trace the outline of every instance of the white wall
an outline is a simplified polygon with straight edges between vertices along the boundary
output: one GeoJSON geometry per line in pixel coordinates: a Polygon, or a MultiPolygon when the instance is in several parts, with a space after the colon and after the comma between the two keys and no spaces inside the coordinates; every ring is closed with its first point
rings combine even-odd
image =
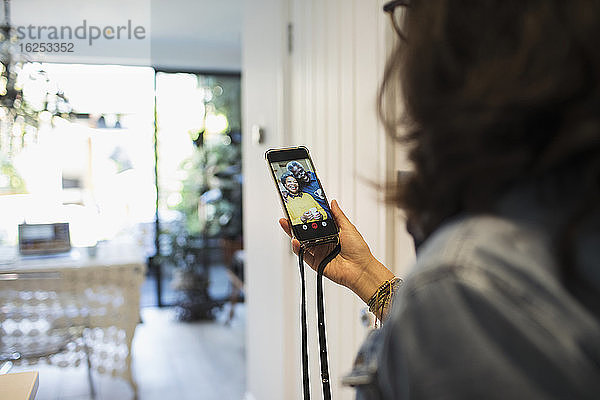
{"type": "Polygon", "coordinates": [[[241,46],[242,0],[151,0],[151,55],[152,65],[165,68],[176,68],[196,70],[231,71],[239,72],[241,68],[241,46]]]}
{"type": "MultiPolygon", "coordinates": [[[[171,69],[237,72],[241,70],[241,40],[242,0],[215,1],[211,0],[106,0],[99,2],[72,0],[57,0],[50,2],[43,0],[21,0],[11,2],[11,19],[13,27],[33,25],[35,34],[37,27],[68,26],[74,29],[86,21],[87,26],[92,25],[100,27],[126,25],[130,19],[134,26],[144,27],[145,36],[143,40],[126,39],[115,40],[97,39],[90,46],[87,40],[63,40],[62,42],[74,44],[73,52],[31,53],[27,55],[27,60],[69,63],[139,65],[171,69]]],[[[20,41],[24,44],[38,41],[28,38],[20,41]]],[[[0,18],[4,19],[4,11],[0,6],[0,18]]]]}
{"type": "Polygon", "coordinates": [[[243,161],[244,183],[243,187],[244,225],[244,246],[246,250],[245,281],[247,312],[246,336],[247,340],[247,383],[249,398],[264,400],[274,400],[299,398],[295,389],[299,370],[295,357],[296,314],[294,284],[298,272],[289,262],[289,245],[276,224],[281,211],[263,155],[267,148],[285,145],[286,119],[283,103],[286,68],[286,40],[285,36],[287,8],[285,2],[278,0],[247,0],[245,4],[244,25],[242,88],[243,104],[243,128],[246,133],[243,143],[243,161]],[[264,128],[266,141],[256,146],[249,139],[252,124],[258,124],[264,128]]]}
{"type": "MultiPolygon", "coordinates": [[[[386,206],[376,185],[392,179],[395,175],[396,158],[393,141],[385,134],[377,119],[376,106],[377,89],[382,76],[387,50],[386,40],[389,21],[382,11],[383,2],[356,0],[333,0],[321,1],[292,0],[291,18],[294,28],[294,48],[291,56],[290,79],[292,145],[304,144],[311,148],[322,180],[329,197],[338,199],[342,207],[364,236],[376,256],[389,267],[400,271],[412,257],[413,251],[410,241],[396,236],[404,229],[395,230],[393,226],[398,225],[395,208],[386,206]],[[401,249],[399,253],[409,255],[403,263],[395,263],[396,248],[401,249]]],[[[334,397],[340,399],[354,398],[354,390],[339,386],[339,378],[349,372],[356,352],[366,333],[359,320],[361,310],[366,306],[349,291],[334,284],[328,284],[325,290],[330,363],[334,397]]],[[[318,363],[313,362],[312,377],[318,377],[318,363]]],[[[313,378],[313,392],[320,390],[318,380],[313,378]]],[[[316,360],[317,342],[313,339],[313,360],[316,360]]]]}
{"type": "MultiPolygon", "coordinates": [[[[298,323],[299,281],[295,260],[276,225],[276,219],[282,213],[262,158],[265,148],[283,145],[308,145],[329,198],[337,199],[367,240],[377,257],[400,274],[413,259],[412,244],[406,235],[396,210],[383,204],[379,191],[373,185],[394,177],[397,168],[405,168],[401,151],[397,151],[376,119],[376,93],[383,69],[387,47],[385,38],[390,38],[387,18],[381,10],[383,1],[345,0],[247,0],[243,46],[244,112],[246,133],[255,122],[266,125],[267,143],[258,146],[244,141],[245,203],[245,244],[249,256],[247,264],[248,332],[248,392],[257,399],[301,398],[300,344],[298,323]],[[286,54],[287,20],[293,24],[293,52],[286,54]],[[267,357],[282,364],[264,366],[267,357]],[[277,287],[276,298],[266,292],[277,287]],[[267,381],[262,374],[273,375],[267,381]],[[270,312],[272,302],[278,305],[270,312]],[[258,207],[262,210],[259,216],[255,211],[258,207]]],[[[336,399],[353,399],[353,390],[340,387],[339,379],[350,370],[355,353],[367,331],[359,322],[360,310],[366,306],[349,291],[333,284],[325,284],[328,337],[333,394],[336,399]]],[[[314,291],[314,274],[309,273],[307,283],[309,290],[311,369],[313,396],[320,397],[314,291]]]]}

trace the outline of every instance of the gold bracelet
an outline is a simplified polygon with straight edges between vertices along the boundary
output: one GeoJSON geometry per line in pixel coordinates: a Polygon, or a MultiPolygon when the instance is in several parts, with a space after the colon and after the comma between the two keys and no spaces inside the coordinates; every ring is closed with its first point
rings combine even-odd
{"type": "Polygon", "coordinates": [[[402,282],[401,278],[395,277],[382,283],[367,303],[369,307],[369,311],[376,315],[376,319],[383,319],[383,312],[390,304],[394,293],[399,286],[402,282]]]}

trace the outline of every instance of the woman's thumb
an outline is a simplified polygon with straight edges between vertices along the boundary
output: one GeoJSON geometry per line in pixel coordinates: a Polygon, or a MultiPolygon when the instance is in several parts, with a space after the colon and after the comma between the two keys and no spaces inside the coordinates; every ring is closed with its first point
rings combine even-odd
{"type": "Polygon", "coordinates": [[[331,210],[335,219],[336,222],[340,228],[353,227],[352,223],[350,221],[341,209],[337,201],[332,199],[331,204],[331,210]]]}

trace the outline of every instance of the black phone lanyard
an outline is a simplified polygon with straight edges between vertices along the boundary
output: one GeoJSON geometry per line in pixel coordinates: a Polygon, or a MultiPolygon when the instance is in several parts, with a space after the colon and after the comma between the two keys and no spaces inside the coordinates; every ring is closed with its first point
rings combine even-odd
{"type": "MultiPolygon", "coordinates": [[[[317,304],[318,330],[320,354],[321,380],[324,400],[331,400],[331,390],[329,376],[327,345],[325,329],[324,303],[323,294],[323,285],[322,281],[324,269],[340,252],[340,244],[338,243],[329,255],[324,258],[319,265],[317,271],[317,304]]],[[[298,255],[301,280],[301,292],[302,296],[301,305],[302,353],[303,379],[303,390],[304,400],[310,400],[309,364],[308,355],[307,331],[306,308],[306,289],[304,267],[304,254],[305,248],[301,247],[298,255]]]]}

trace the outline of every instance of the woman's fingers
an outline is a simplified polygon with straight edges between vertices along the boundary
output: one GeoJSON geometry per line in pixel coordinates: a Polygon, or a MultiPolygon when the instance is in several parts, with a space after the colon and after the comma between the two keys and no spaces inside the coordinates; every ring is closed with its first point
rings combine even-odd
{"type": "Polygon", "coordinates": [[[300,243],[297,239],[293,238],[291,242],[292,244],[292,248],[294,253],[297,255],[299,254],[300,247],[301,247],[300,243]]]}
{"type": "Polygon", "coordinates": [[[295,254],[298,254],[300,247],[301,246],[299,241],[295,238],[293,238],[291,228],[287,219],[283,218],[282,218],[278,220],[281,227],[287,234],[290,238],[292,238],[291,242],[292,244],[292,248],[295,254]]]}
{"type": "Polygon", "coordinates": [[[299,241],[296,239],[292,237],[292,233],[291,228],[287,219],[283,218],[282,218],[278,220],[281,227],[292,240],[291,239],[292,249],[295,254],[299,254],[300,245],[299,241]]]}
{"type": "Polygon", "coordinates": [[[336,245],[329,245],[325,244],[306,249],[304,257],[305,262],[309,265],[316,271],[320,262],[329,254],[330,254],[333,249],[336,245]]]}
{"type": "Polygon", "coordinates": [[[315,257],[314,255],[307,251],[306,251],[304,255],[304,260],[311,268],[316,269],[316,266],[314,265],[315,257]]]}
{"type": "Polygon", "coordinates": [[[284,218],[280,218],[279,221],[279,223],[282,228],[288,235],[288,236],[292,237],[291,226],[290,228],[289,222],[288,220],[284,218]]]}
{"type": "MultiPolygon", "coordinates": [[[[305,249],[304,258],[305,262],[311,266],[312,268],[316,269],[317,265],[315,265],[316,261],[322,259],[329,252],[325,251],[328,245],[322,245],[315,247],[310,247],[305,249]]],[[[291,227],[288,220],[284,218],[279,219],[279,223],[282,229],[292,238],[291,243],[293,252],[298,256],[301,245],[299,241],[295,238],[293,238],[292,234],[291,227]]]]}

